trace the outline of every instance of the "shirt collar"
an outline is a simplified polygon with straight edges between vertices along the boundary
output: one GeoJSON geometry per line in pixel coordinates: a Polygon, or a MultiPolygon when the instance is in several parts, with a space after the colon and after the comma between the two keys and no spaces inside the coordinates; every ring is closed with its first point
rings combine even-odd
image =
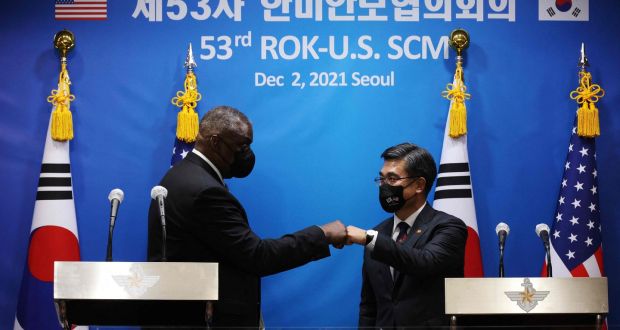
{"type": "Polygon", "coordinates": [[[196,149],[192,149],[192,153],[196,154],[198,156],[206,162],[216,173],[223,185],[224,183],[224,181],[222,176],[220,172],[217,168],[206,156],[196,149]]]}
{"type": "Polygon", "coordinates": [[[409,226],[409,228],[412,228],[415,221],[421,212],[424,207],[425,207],[427,203],[425,202],[422,206],[410,215],[410,216],[403,220],[398,218],[396,214],[394,214],[393,230],[391,231],[393,232],[395,231],[399,223],[403,222],[403,221],[407,223],[409,226]]]}

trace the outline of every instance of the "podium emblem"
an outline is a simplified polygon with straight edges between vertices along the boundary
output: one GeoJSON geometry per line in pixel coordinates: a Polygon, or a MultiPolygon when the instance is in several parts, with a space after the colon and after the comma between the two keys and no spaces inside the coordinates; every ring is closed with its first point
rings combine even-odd
{"type": "Polygon", "coordinates": [[[119,286],[123,287],[128,294],[133,298],[137,298],[143,295],[147,290],[155,285],[159,280],[161,276],[145,275],[142,266],[135,264],[130,267],[130,275],[112,275],[113,279],[119,286]]]}
{"type": "Polygon", "coordinates": [[[550,291],[537,291],[533,286],[529,278],[524,278],[524,282],[520,285],[524,287],[524,291],[505,291],[506,296],[512,301],[516,301],[518,306],[527,313],[532,310],[537,306],[538,302],[543,300],[546,298],[550,291]]]}

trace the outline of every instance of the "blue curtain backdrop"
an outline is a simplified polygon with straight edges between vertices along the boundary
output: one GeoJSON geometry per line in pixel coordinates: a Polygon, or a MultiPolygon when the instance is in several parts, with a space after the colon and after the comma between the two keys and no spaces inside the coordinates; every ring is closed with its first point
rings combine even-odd
{"type": "MultiPolygon", "coordinates": [[[[597,141],[599,190],[605,265],[610,288],[611,325],[620,325],[620,261],[619,192],[620,96],[620,46],[616,37],[620,1],[589,1],[589,21],[539,21],[539,1],[515,0],[514,20],[489,18],[493,12],[488,1],[483,1],[482,20],[456,18],[457,1],[452,2],[451,20],[424,18],[426,1],[420,1],[418,22],[395,22],[391,1],[376,13],[389,16],[385,22],[358,20],[369,12],[355,1],[352,23],[331,21],[324,3],[322,20],[296,18],[292,7],[289,22],[266,22],[261,2],[246,0],[238,21],[224,15],[200,21],[188,14],[179,21],[166,16],[179,10],[163,1],[163,21],[151,21],[142,14],[132,17],[140,0],[109,0],[107,21],[55,21],[53,1],[6,2],[1,9],[0,62],[4,77],[0,81],[0,183],[1,206],[0,263],[0,328],[12,328],[27,247],[45,136],[51,107],[45,100],[52,88],[56,88],[60,60],[51,43],[54,33],[66,27],[76,35],[76,48],[69,56],[68,67],[76,100],[72,104],[76,138],[71,143],[71,160],[82,260],[102,261],[105,257],[109,208],[107,193],[118,186],[126,192],[115,230],[114,258],[118,261],[145,261],[149,192],[169,167],[178,110],[169,101],[183,85],[186,48],[191,41],[198,64],[196,75],[203,98],[198,107],[200,116],[215,105],[229,104],[245,112],[254,123],[257,163],[253,174],[244,180],[229,180],[230,188],[246,207],[252,227],[262,237],[277,237],[306,226],[336,219],[368,229],[387,216],[377,203],[377,190],[372,181],[382,164],[379,154],[390,145],[410,140],[427,148],[439,162],[448,102],[439,95],[455,72],[455,53],[444,42],[452,29],[463,27],[471,34],[471,45],[465,54],[465,80],[472,98],[468,103],[469,151],[485,276],[496,276],[498,267],[495,225],[502,220],[511,226],[505,257],[507,277],[539,276],[545,251],[534,231],[535,224],[553,220],[576,105],[567,95],[576,87],[580,43],[585,41],[594,79],[608,92],[599,104],[602,136],[597,141]],[[295,56],[294,39],[318,37],[314,50],[329,46],[329,36],[335,36],[334,52],[341,53],[344,35],[349,38],[349,57],[339,60],[325,52],[295,56]],[[223,42],[200,43],[203,36],[230,36],[233,42],[231,58],[206,60],[209,45],[222,46],[223,42]],[[393,87],[353,86],[353,73],[394,75],[393,87]],[[348,86],[309,86],[312,72],[344,73],[348,86]],[[256,73],[284,76],[284,86],[256,86],[256,73]],[[367,53],[357,45],[360,37],[380,58],[352,59],[351,53],[367,53]],[[394,36],[399,49],[410,35],[409,55],[398,58],[397,48],[387,42],[394,36]],[[251,33],[250,47],[234,47],[234,37],[251,33]],[[275,48],[277,59],[267,49],[272,36],[284,44],[275,48]],[[292,85],[297,72],[306,86],[302,89],[292,85]]],[[[333,257],[263,279],[263,311],[267,326],[355,326],[357,318],[361,278],[362,247],[355,246],[333,251],[333,257]]],[[[198,1],[185,0],[189,11],[196,10],[198,1]]],[[[213,13],[220,1],[209,1],[213,13]]],[[[336,13],[347,14],[343,6],[336,13]]]]}

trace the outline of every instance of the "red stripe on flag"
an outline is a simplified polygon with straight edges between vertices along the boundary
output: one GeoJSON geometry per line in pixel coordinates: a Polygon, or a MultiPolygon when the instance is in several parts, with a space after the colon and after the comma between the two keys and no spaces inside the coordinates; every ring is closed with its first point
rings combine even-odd
{"type": "Polygon", "coordinates": [[[541,277],[548,277],[547,272],[547,265],[546,261],[544,262],[543,263],[543,267],[541,271],[541,277]]]}
{"type": "Polygon", "coordinates": [[[580,265],[576,267],[570,271],[573,277],[589,277],[589,275],[586,269],[583,265],[584,264],[580,264],[580,265]]]}
{"type": "Polygon", "coordinates": [[[596,259],[598,266],[600,270],[601,276],[603,277],[605,276],[603,264],[603,258],[602,245],[600,245],[598,249],[595,251],[594,255],[596,259]]]}
{"type": "Polygon", "coordinates": [[[67,21],[74,20],[104,20],[108,19],[104,17],[92,18],[81,17],[79,18],[67,18],[63,17],[63,18],[56,17],[56,20],[69,20],[67,21]]]}
{"type": "Polygon", "coordinates": [[[483,277],[483,270],[481,254],[480,246],[480,242],[478,234],[474,229],[468,226],[468,237],[466,242],[465,253],[464,276],[467,277],[483,277]]]}
{"type": "Polygon", "coordinates": [[[72,232],[65,228],[56,226],[43,226],[35,230],[31,237],[28,254],[28,268],[33,277],[46,282],[52,282],[54,277],[54,261],[79,261],[80,257],[78,240],[72,232]]]}
{"type": "Polygon", "coordinates": [[[79,8],[57,8],[56,10],[57,14],[59,12],[67,12],[82,11],[87,10],[95,12],[106,12],[107,10],[107,8],[103,7],[81,7],[79,8]]]}

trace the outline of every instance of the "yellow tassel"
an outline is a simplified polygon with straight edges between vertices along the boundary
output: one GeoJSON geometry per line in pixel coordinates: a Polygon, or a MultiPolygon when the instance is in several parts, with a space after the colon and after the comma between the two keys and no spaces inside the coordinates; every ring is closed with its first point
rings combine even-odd
{"type": "Polygon", "coordinates": [[[461,136],[467,134],[467,123],[466,108],[463,102],[454,101],[452,104],[449,115],[450,116],[449,137],[456,138],[461,136]]]}
{"type": "Polygon", "coordinates": [[[577,116],[578,116],[577,133],[580,136],[591,138],[600,136],[599,112],[594,103],[590,103],[584,102],[580,108],[579,108],[577,116]]]}
{"type": "Polygon", "coordinates": [[[198,133],[198,115],[192,108],[188,106],[184,106],[182,110],[178,112],[177,121],[177,137],[181,140],[189,143],[194,142],[198,133]]]}
{"type": "Polygon", "coordinates": [[[172,103],[181,109],[178,114],[177,119],[177,126],[176,135],[179,140],[189,143],[195,142],[199,127],[198,115],[195,110],[197,102],[201,100],[201,94],[197,92],[197,87],[196,78],[193,72],[188,72],[184,84],[185,90],[177,92],[177,96],[172,99],[172,103]]]}
{"type": "Polygon", "coordinates": [[[577,134],[583,137],[594,138],[600,136],[600,131],[599,112],[595,104],[604,96],[605,92],[599,85],[591,83],[591,74],[584,71],[580,73],[580,86],[569,94],[571,98],[581,105],[577,112],[577,134]]]}
{"type": "Polygon", "coordinates": [[[466,92],[466,87],[464,84],[462,79],[463,75],[461,63],[457,61],[457,68],[454,77],[454,83],[447,84],[446,90],[442,92],[442,96],[446,98],[452,102],[449,112],[449,136],[453,138],[457,138],[466,134],[467,134],[467,114],[464,100],[470,99],[471,95],[466,92]]]}
{"type": "Polygon", "coordinates": [[[70,82],[67,69],[66,68],[66,63],[62,63],[61,71],[57,90],[52,90],[51,94],[47,99],[48,102],[52,103],[55,107],[52,113],[51,134],[52,139],[56,141],[67,141],[72,140],[74,136],[72,118],[72,114],[70,110],[70,104],[75,98],[75,96],[70,94],[70,82]]]}

